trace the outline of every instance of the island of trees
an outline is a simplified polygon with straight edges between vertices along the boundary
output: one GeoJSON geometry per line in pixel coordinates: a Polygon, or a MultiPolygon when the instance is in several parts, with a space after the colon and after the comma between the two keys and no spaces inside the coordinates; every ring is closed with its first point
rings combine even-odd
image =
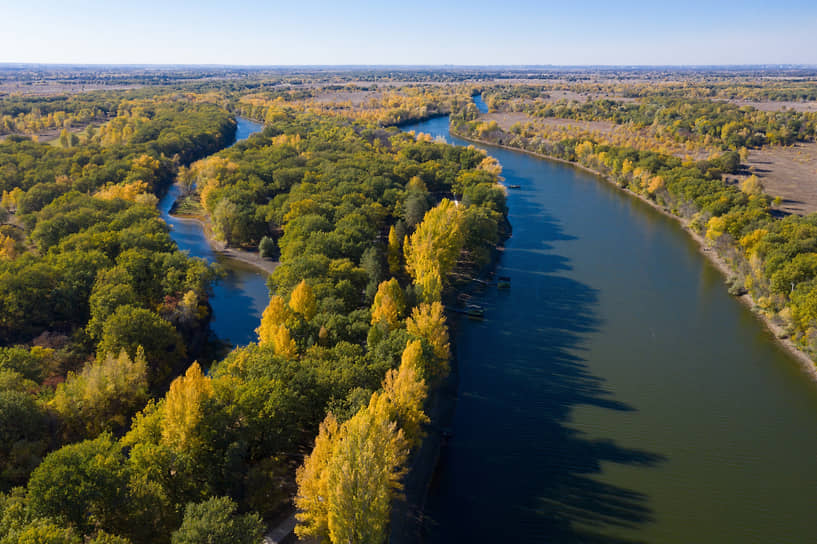
{"type": "Polygon", "coordinates": [[[505,198],[495,162],[476,149],[458,148],[384,127],[398,119],[335,115],[273,101],[264,107],[265,131],[223,152],[235,134],[234,114],[207,95],[175,91],[104,92],[58,101],[53,108],[97,108],[82,119],[100,122],[44,143],[18,133],[39,128],[28,121],[44,115],[39,100],[14,98],[23,111],[0,147],[0,168],[3,172],[0,349],[0,487],[0,542],[202,542],[205,534],[236,542],[257,542],[267,520],[287,510],[293,498],[300,511],[298,533],[329,541],[383,541],[411,451],[423,438],[425,398],[447,375],[450,352],[443,300],[451,282],[484,268],[504,230],[505,198]],[[208,294],[218,271],[178,251],[156,209],[157,195],[176,179],[194,181],[202,210],[211,218],[217,234],[233,245],[271,244],[281,263],[269,279],[272,298],[258,326],[258,341],[214,362],[208,348],[208,294]]]}

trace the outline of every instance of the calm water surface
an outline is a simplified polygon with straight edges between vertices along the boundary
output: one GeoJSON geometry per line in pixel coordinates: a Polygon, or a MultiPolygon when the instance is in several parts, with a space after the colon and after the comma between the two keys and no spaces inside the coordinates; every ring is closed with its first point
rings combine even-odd
{"type": "MultiPolygon", "coordinates": [[[[458,401],[451,438],[429,496],[427,512],[429,542],[679,543],[817,542],[817,389],[746,308],[726,293],[723,279],[675,222],[593,176],[564,165],[493,147],[486,147],[503,164],[506,183],[522,186],[507,195],[513,232],[499,263],[498,274],[512,276],[511,291],[488,290],[482,297],[486,320],[464,322],[455,339],[459,357],[458,401]]],[[[460,146],[469,144],[448,135],[448,118],[439,118],[403,128],[433,134],[460,146]]]]}
{"type": "MultiPolygon", "coordinates": [[[[213,251],[204,234],[199,222],[170,216],[169,211],[179,194],[179,188],[173,185],[161,200],[158,206],[163,219],[171,226],[171,236],[180,248],[192,256],[219,263],[226,275],[215,285],[213,295],[209,298],[213,311],[211,327],[218,337],[235,345],[245,345],[256,339],[255,329],[260,322],[261,315],[269,301],[269,296],[264,275],[255,268],[217,254],[213,251]]],[[[263,129],[262,125],[239,117],[236,135],[236,142],[243,140],[263,129]]]]}

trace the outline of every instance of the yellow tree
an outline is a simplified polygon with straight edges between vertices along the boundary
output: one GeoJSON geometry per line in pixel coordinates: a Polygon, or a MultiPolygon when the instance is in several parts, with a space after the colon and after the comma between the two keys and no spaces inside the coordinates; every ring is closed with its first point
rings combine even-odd
{"type": "Polygon", "coordinates": [[[285,301],[282,297],[276,295],[271,297],[267,307],[263,312],[260,325],[256,330],[259,337],[259,344],[264,345],[272,342],[275,335],[279,327],[286,324],[291,316],[291,312],[285,301]]]}
{"type": "Polygon", "coordinates": [[[396,370],[392,369],[388,372],[383,382],[384,397],[389,401],[392,411],[390,416],[404,432],[407,440],[411,446],[419,445],[422,435],[422,425],[430,421],[423,410],[423,404],[427,395],[426,382],[419,377],[423,367],[422,356],[422,345],[420,339],[408,342],[403,354],[400,367],[396,370]]]}
{"type": "Polygon", "coordinates": [[[741,186],[741,190],[745,193],[752,195],[762,194],[763,190],[763,186],[759,178],[755,174],[751,174],[747,179],[742,182],[741,186]]]}
{"type": "Polygon", "coordinates": [[[17,255],[17,245],[15,240],[11,237],[0,233],[0,259],[13,260],[17,255]]]}
{"type": "Polygon", "coordinates": [[[444,278],[453,268],[463,243],[463,236],[460,226],[460,215],[457,205],[444,198],[436,207],[428,211],[404,248],[406,266],[414,281],[421,289],[423,298],[429,302],[440,299],[444,278]]]}
{"type": "Polygon", "coordinates": [[[438,301],[430,304],[424,303],[414,308],[411,315],[406,321],[407,332],[416,338],[424,340],[430,345],[437,360],[434,365],[426,365],[424,377],[430,381],[435,382],[444,378],[449,372],[448,362],[450,354],[449,336],[442,304],[438,301]]]}
{"type": "Polygon", "coordinates": [[[335,438],[340,426],[331,411],[321,423],[312,453],[305,458],[304,463],[296,472],[296,480],[298,487],[298,492],[295,498],[295,505],[299,511],[297,515],[298,524],[295,529],[296,535],[302,539],[312,538],[320,542],[326,542],[329,538],[328,515],[329,506],[328,469],[332,456],[335,438]]]}
{"type": "Polygon", "coordinates": [[[394,277],[389,280],[381,282],[375,295],[371,311],[371,324],[383,323],[390,329],[396,328],[405,311],[405,304],[403,292],[398,282],[394,277]]]}
{"type": "Polygon", "coordinates": [[[297,354],[297,346],[295,342],[291,337],[289,330],[284,324],[277,327],[272,338],[272,344],[274,348],[275,354],[289,360],[296,358],[297,354]]]}
{"type": "Polygon", "coordinates": [[[391,503],[401,489],[400,479],[404,473],[409,447],[403,432],[392,419],[393,403],[386,394],[375,393],[369,404],[341,426],[330,413],[323,422],[313,450],[296,473],[298,492],[295,501],[298,508],[296,534],[301,538],[310,537],[319,542],[379,544],[386,541],[391,503]]]}
{"type": "Polygon", "coordinates": [[[198,363],[194,362],[183,376],[178,377],[172,382],[165,399],[164,416],[162,427],[162,439],[165,444],[178,451],[187,450],[196,445],[195,428],[201,419],[202,415],[202,404],[212,395],[213,390],[210,378],[203,374],[198,363]]]}
{"type": "Polygon", "coordinates": [[[394,275],[400,271],[401,257],[401,244],[393,224],[390,228],[388,238],[388,244],[387,259],[390,273],[394,275]]]}
{"type": "Polygon", "coordinates": [[[135,412],[143,407],[148,398],[148,381],[147,364],[143,348],[138,346],[135,358],[131,359],[123,348],[117,358],[111,354],[92,362],[87,363],[79,373],[69,372],[65,381],[58,386],[50,404],[60,416],[69,434],[95,436],[106,430],[111,431],[126,429],[128,423],[135,412]]]}
{"type": "Polygon", "coordinates": [[[384,412],[371,405],[361,410],[341,427],[328,468],[328,527],[332,543],[359,543],[378,544],[386,541],[391,502],[401,488],[400,482],[408,453],[407,444],[403,434],[384,412]]]}
{"type": "Polygon", "coordinates": [[[311,288],[304,279],[295,287],[290,297],[289,306],[294,312],[302,315],[308,322],[314,317],[317,311],[317,303],[316,298],[311,288]]]}

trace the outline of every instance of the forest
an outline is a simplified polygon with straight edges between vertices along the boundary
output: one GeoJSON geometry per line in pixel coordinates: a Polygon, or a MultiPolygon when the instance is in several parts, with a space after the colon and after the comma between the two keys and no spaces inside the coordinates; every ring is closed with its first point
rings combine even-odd
{"type": "MultiPolygon", "coordinates": [[[[12,134],[0,143],[2,206],[0,281],[0,425],[3,435],[0,457],[0,542],[195,543],[208,534],[233,542],[256,542],[267,521],[289,508],[293,495],[302,515],[298,533],[329,541],[383,541],[411,451],[422,440],[426,398],[447,374],[450,352],[444,303],[452,284],[484,268],[505,231],[505,192],[498,183],[499,165],[479,150],[449,146],[386,127],[400,118],[329,114],[276,101],[264,106],[265,131],[226,150],[235,132],[234,114],[211,95],[141,90],[82,94],[63,100],[13,98],[7,105],[12,134]],[[258,341],[208,366],[208,295],[218,271],[178,251],[156,209],[157,196],[177,178],[194,182],[202,208],[211,218],[217,234],[232,245],[265,246],[282,262],[268,281],[272,298],[257,329],[258,341]],[[70,126],[87,109],[84,129],[46,144],[24,134],[52,128],[48,115],[70,126]],[[349,463],[366,472],[366,490],[351,494],[349,463]],[[351,499],[369,514],[356,519],[345,516],[351,499]]],[[[395,112],[407,103],[399,98],[371,104],[374,112],[395,112]]]]}
{"type": "Polygon", "coordinates": [[[746,164],[750,152],[815,142],[817,113],[795,109],[760,110],[734,100],[809,101],[815,88],[809,79],[756,85],[750,74],[686,73],[678,81],[649,71],[398,70],[300,71],[234,69],[97,71],[78,69],[46,75],[29,71],[18,81],[52,86],[57,92],[0,96],[0,543],[140,544],[144,543],[257,542],[270,523],[298,508],[297,536],[324,542],[384,542],[388,536],[390,510],[400,498],[408,468],[430,422],[427,408],[451,369],[450,308],[460,288],[489,267],[509,229],[500,163],[474,147],[456,147],[396,128],[404,123],[450,114],[452,134],[574,162],[596,171],[682,220],[731,266],[730,293],[747,294],[803,351],[817,357],[817,215],[788,215],[746,164]],[[209,301],[219,270],[178,250],[156,208],[157,199],[174,182],[185,189],[184,209],[208,224],[217,240],[280,262],[267,281],[271,297],[256,330],[257,341],[216,357],[209,301]],[[264,122],[264,131],[232,146],[238,115],[264,122]],[[491,112],[480,115],[471,97],[481,93],[491,112]]]}

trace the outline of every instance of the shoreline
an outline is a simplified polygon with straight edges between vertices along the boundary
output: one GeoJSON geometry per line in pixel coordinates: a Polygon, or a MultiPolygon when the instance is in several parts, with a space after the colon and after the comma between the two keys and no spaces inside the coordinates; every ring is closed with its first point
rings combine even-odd
{"type": "Polygon", "coordinates": [[[230,247],[226,243],[215,239],[209,221],[200,217],[192,215],[180,215],[174,214],[169,211],[167,215],[181,221],[196,222],[200,225],[205,238],[213,251],[217,254],[229,259],[251,266],[262,272],[268,276],[279,266],[280,262],[268,260],[260,257],[259,253],[230,247]]]}
{"type": "MultiPolygon", "coordinates": [[[[689,223],[682,218],[671,213],[662,206],[640,195],[620,186],[611,179],[600,172],[580,164],[563,159],[502,144],[498,144],[449,131],[451,135],[466,141],[523,153],[546,160],[565,164],[592,174],[626,194],[636,198],[662,214],[676,221],[683,230],[697,243],[699,251],[722,275],[727,281],[735,272],[724,259],[709,247],[703,237],[689,228],[689,223]]],[[[783,330],[767,316],[756,309],[756,302],[749,293],[735,297],[745,305],[756,318],[760,320],[764,327],[774,338],[777,343],[796,360],[799,367],[813,382],[817,383],[817,366],[808,355],[797,347],[788,337],[782,338],[783,330]]]]}

